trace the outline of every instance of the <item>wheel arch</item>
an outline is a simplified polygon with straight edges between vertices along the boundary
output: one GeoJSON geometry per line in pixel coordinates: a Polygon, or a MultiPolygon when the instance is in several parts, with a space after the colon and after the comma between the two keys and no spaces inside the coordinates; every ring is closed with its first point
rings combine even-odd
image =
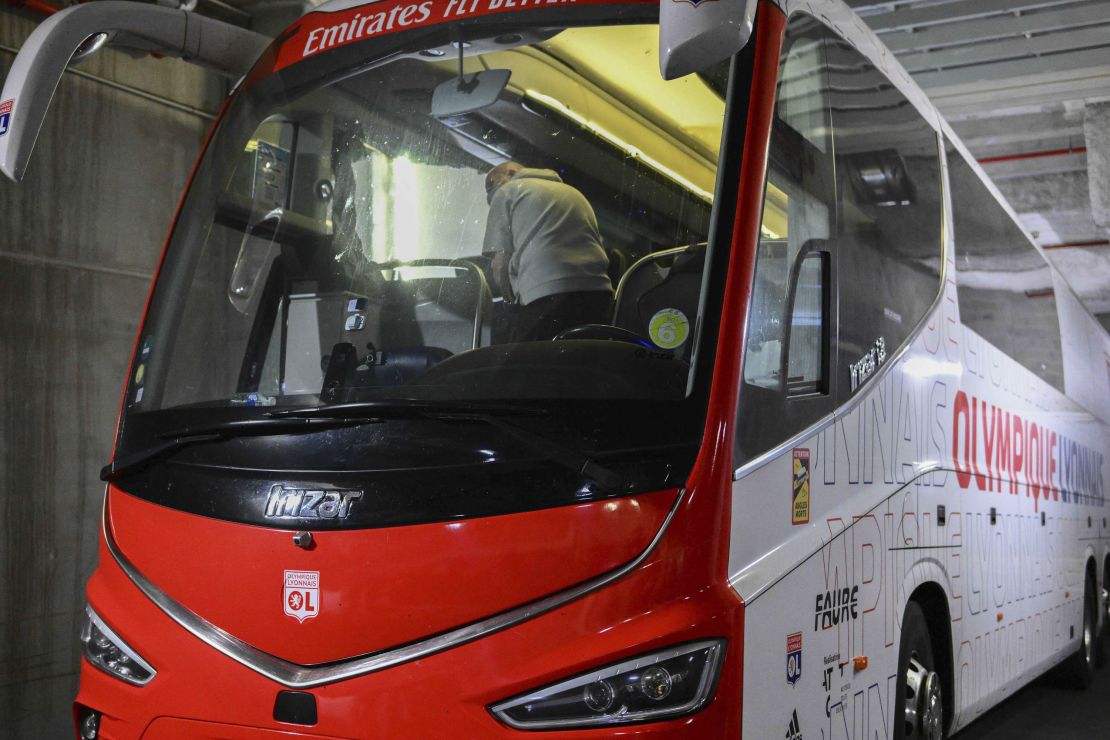
{"type": "Polygon", "coordinates": [[[918,604],[924,613],[931,643],[934,649],[934,658],[937,663],[937,671],[942,681],[942,694],[946,709],[945,716],[945,734],[951,730],[956,717],[954,653],[951,616],[947,594],[942,586],[936,581],[928,581],[917,586],[908,598],[907,603],[914,602],[918,604]]]}

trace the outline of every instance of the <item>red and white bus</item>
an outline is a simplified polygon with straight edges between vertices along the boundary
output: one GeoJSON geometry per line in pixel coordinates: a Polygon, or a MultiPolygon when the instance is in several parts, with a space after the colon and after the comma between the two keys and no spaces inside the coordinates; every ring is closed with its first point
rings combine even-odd
{"type": "Polygon", "coordinates": [[[1105,495],[1110,409],[1110,342],[920,90],[852,11],[835,0],[336,0],[299,19],[254,61],[255,38],[177,11],[107,2],[76,7],[45,22],[21,53],[0,101],[12,99],[0,144],[0,168],[21,177],[56,80],[78,44],[86,54],[104,40],[171,50],[226,69],[253,58],[214,126],[171,231],[135,348],[107,482],[99,566],[90,580],[76,730],[81,738],[273,737],[510,738],[541,730],[546,737],[938,738],[955,733],[1020,686],[1052,668],[1080,687],[1090,682],[1105,629],[1110,542],[1105,495]],[[613,311],[542,341],[511,341],[518,315],[484,251],[487,171],[509,160],[550,171],[590,202],[607,256],[613,311]]]}

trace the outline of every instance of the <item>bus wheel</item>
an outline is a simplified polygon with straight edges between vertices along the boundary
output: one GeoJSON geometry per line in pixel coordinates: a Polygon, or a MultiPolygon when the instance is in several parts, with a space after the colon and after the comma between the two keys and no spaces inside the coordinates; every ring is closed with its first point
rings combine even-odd
{"type": "Polygon", "coordinates": [[[1104,574],[1104,584],[1099,593],[1102,610],[1102,625],[1099,638],[1096,643],[1096,666],[1100,668],[1105,667],[1110,656],[1110,592],[1105,581],[1110,580],[1110,570],[1104,574]]]}
{"type": "Polygon", "coordinates": [[[894,740],[942,740],[944,736],[944,719],[943,694],[940,675],[935,671],[936,664],[925,615],[917,602],[911,601],[907,606],[903,622],[899,658],[898,688],[894,732],[894,740]]]}
{"type": "Polygon", "coordinates": [[[1094,582],[1089,578],[1085,578],[1083,610],[1083,622],[1080,645],[1076,651],[1062,665],[1062,676],[1066,685],[1076,689],[1087,689],[1093,680],[1095,667],[1096,637],[1096,607],[1094,582]]]}

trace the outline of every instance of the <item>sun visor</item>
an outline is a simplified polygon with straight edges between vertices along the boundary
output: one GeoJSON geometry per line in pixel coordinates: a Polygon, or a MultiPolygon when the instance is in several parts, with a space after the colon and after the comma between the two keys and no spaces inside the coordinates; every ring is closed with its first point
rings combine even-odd
{"type": "Polygon", "coordinates": [[[758,0],[660,0],[660,70],[664,79],[673,79],[702,70],[735,54],[745,46],[751,35],[758,0]]]}
{"type": "Polygon", "coordinates": [[[13,63],[0,94],[0,172],[17,183],[22,180],[44,119],[62,74],[69,65],[92,54],[105,43],[177,57],[235,76],[245,74],[271,41],[252,31],[184,11],[140,3],[106,0],[71,7],[44,20],[28,38],[13,63]]]}

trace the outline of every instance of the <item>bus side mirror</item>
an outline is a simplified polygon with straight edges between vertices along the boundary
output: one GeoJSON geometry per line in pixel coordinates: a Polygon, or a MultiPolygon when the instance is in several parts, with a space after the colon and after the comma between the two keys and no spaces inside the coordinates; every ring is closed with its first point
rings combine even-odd
{"type": "Polygon", "coordinates": [[[19,183],[25,174],[32,151],[51,101],[64,71],[71,64],[93,53],[106,42],[118,46],[183,58],[234,76],[245,74],[270,43],[269,39],[257,33],[192,13],[145,3],[105,0],[73,6],[53,15],[41,23],[24,43],[11,67],[0,95],[0,172],[19,183]]]}
{"type": "Polygon", "coordinates": [[[660,0],[660,30],[659,47],[660,69],[663,78],[670,80],[703,70],[736,54],[747,44],[752,31],[758,0],[660,0]]]}

